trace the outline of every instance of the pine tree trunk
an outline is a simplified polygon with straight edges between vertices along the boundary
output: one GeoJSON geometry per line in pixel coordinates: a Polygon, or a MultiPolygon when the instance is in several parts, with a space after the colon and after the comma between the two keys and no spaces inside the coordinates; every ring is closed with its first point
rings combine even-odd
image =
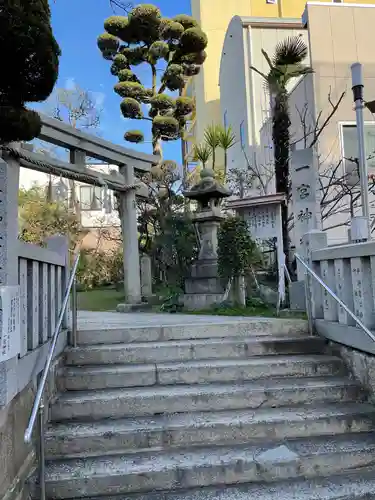
{"type": "Polygon", "coordinates": [[[289,159],[290,137],[289,129],[290,125],[290,121],[288,103],[288,92],[284,89],[274,96],[273,115],[273,127],[272,131],[274,150],[276,189],[276,193],[285,193],[286,197],[286,202],[282,206],[282,229],[283,247],[285,255],[285,260],[288,270],[290,269],[289,262],[289,252],[290,244],[288,228],[288,216],[289,218],[288,204],[290,196],[289,189],[289,159]]]}

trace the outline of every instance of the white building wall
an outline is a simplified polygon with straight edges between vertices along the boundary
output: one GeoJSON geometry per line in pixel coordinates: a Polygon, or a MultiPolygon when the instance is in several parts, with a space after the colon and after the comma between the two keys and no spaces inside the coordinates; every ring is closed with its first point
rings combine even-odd
{"type": "Polygon", "coordinates": [[[250,160],[252,157],[252,150],[250,145],[249,114],[250,104],[249,99],[250,95],[247,87],[246,62],[246,47],[245,32],[242,25],[242,21],[240,17],[234,17],[231,22],[226,35],[223,50],[220,69],[220,89],[222,117],[224,125],[232,127],[233,131],[236,136],[237,142],[228,152],[228,171],[235,168],[245,168],[247,164],[246,157],[250,160]]]}
{"type": "MultiPolygon", "coordinates": [[[[114,209],[115,205],[115,200],[113,191],[107,189],[107,194],[109,203],[104,203],[105,191],[103,187],[101,195],[101,200],[98,200],[101,206],[100,210],[88,210],[81,204],[81,225],[86,228],[115,227],[119,227],[120,223],[117,210],[114,209]]],[[[20,188],[27,189],[37,186],[46,188],[48,186],[49,178],[48,174],[24,168],[21,168],[20,175],[20,188]]],[[[118,171],[118,166],[114,165],[97,165],[88,165],[91,169],[107,173],[111,171],[118,171]]],[[[75,182],[76,194],[77,201],[81,202],[81,187],[89,186],[79,182],[75,182]]],[[[52,181],[53,185],[58,184],[62,179],[53,176],[52,181]]],[[[68,189],[69,183],[68,179],[63,179],[68,189]]]]}
{"type": "MultiPolygon", "coordinates": [[[[235,168],[246,168],[249,164],[254,169],[261,171],[263,167],[269,169],[270,158],[267,150],[266,152],[261,136],[269,134],[262,129],[270,115],[270,102],[264,79],[251,69],[251,65],[267,75],[269,67],[262,53],[262,48],[272,57],[276,44],[290,36],[301,35],[307,43],[307,32],[300,27],[300,19],[285,19],[243,18],[236,16],[232,20],[228,28],[224,44],[220,69],[220,82],[221,104],[223,119],[226,125],[231,125],[238,141],[228,152],[228,170],[235,168]]],[[[263,186],[257,186],[258,194],[269,194],[274,192],[274,183],[265,182],[266,190],[262,192],[263,186]]],[[[292,81],[291,86],[296,83],[292,81]]]]}

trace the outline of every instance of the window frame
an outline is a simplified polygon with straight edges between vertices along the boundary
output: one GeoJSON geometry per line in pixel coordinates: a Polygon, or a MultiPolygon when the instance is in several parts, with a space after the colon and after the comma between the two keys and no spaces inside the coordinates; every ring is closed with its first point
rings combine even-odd
{"type": "Polygon", "coordinates": [[[79,202],[80,210],[86,212],[98,212],[103,210],[103,187],[101,186],[87,185],[80,185],[79,200],[79,202]],[[89,206],[83,205],[82,198],[82,190],[85,189],[90,190],[90,202],[89,206]],[[95,209],[91,208],[92,199],[96,189],[100,189],[100,195],[98,196],[97,197],[99,201],[99,208],[95,209]]]}

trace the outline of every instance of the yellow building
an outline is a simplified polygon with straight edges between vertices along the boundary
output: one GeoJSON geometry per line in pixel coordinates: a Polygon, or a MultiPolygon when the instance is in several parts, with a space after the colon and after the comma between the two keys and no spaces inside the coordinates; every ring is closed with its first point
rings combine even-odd
{"type": "MultiPolygon", "coordinates": [[[[191,0],[192,15],[199,21],[203,30],[207,33],[209,42],[207,49],[208,56],[200,74],[193,79],[192,88],[188,89],[188,93],[195,96],[197,110],[195,119],[190,125],[191,130],[187,140],[201,142],[205,127],[213,122],[222,122],[220,107],[220,96],[219,79],[220,63],[225,35],[230,21],[235,16],[268,17],[301,18],[305,8],[306,0],[191,0]]],[[[348,0],[342,3],[369,4],[374,4],[375,0],[348,0]]],[[[187,143],[186,148],[186,154],[191,153],[192,143],[187,143]]],[[[333,0],[334,4],[343,2],[337,1],[333,0]]]]}

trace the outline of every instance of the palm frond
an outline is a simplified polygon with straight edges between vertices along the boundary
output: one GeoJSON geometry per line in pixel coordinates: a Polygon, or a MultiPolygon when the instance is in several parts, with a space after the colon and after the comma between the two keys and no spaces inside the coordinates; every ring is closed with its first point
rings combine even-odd
{"type": "Polygon", "coordinates": [[[230,148],[234,146],[237,141],[236,142],[236,137],[231,126],[227,127],[220,127],[219,132],[219,147],[220,147],[225,151],[229,150],[230,148]]]}
{"type": "Polygon", "coordinates": [[[200,161],[204,167],[211,155],[211,148],[205,143],[201,143],[203,144],[198,144],[194,145],[193,152],[193,157],[194,161],[200,161]]]}
{"type": "Polygon", "coordinates": [[[259,70],[255,67],[254,66],[250,66],[250,69],[254,71],[258,74],[266,81],[267,81],[267,75],[259,70]]]}
{"type": "Polygon", "coordinates": [[[279,42],[276,46],[275,51],[272,62],[272,66],[279,66],[296,64],[301,63],[305,60],[308,54],[308,48],[303,39],[299,36],[291,36],[279,42]]]}
{"type": "Polygon", "coordinates": [[[268,64],[271,70],[273,68],[273,64],[271,59],[268,54],[264,49],[261,49],[261,51],[268,64]]]}
{"type": "Polygon", "coordinates": [[[204,139],[206,143],[212,150],[216,149],[219,145],[219,127],[214,124],[210,124],[206,129],[204,133],[204,139]]]}

